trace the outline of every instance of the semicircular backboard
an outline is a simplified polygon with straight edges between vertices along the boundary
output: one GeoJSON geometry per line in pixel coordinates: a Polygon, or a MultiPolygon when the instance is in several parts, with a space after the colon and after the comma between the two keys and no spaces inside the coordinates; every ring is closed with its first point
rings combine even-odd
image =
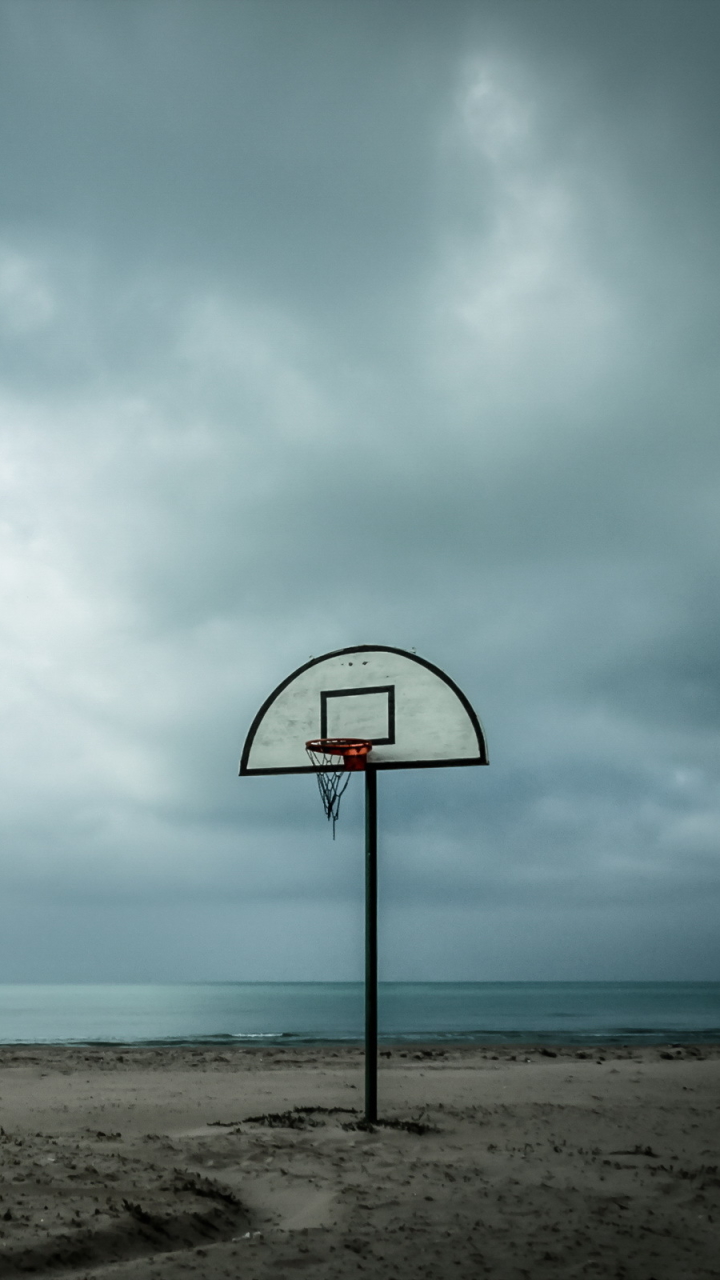
{"type": "Polygon", "coordinates": [[[486,743],[480,721],[465,695],[442,670],[413,653],[387,646],[361,646],[334,651],[305,663],[284,680],[269,696],[254,719],[245,743],[240,764],[240,775],[313,772],[306,753],[306,741],[319,738],[355,738],[373,741],[368,762],[380,769],[476,765],[488,764],[486,743]]]}

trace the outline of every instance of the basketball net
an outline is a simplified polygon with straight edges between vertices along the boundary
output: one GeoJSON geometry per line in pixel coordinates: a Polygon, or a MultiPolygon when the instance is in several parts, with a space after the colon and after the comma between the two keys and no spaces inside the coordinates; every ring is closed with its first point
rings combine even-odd
{"type": "Polygon", "coordinates": [[[320,739],[309,741],[305,746],[312,766],[315,771],[325,815],[332,823],[333,839],[335,839],[335,829],[339,814],[341,799],[348,785],[351,772],[364,771],[367,754],[372,746],[371,742],[361,740],[341,739],[320,739]]]}

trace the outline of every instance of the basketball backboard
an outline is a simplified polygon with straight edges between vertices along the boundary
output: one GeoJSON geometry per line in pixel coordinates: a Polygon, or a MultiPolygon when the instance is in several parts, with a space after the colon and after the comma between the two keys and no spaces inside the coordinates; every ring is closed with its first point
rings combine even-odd
{"type": "Polygon", "coordinates": [[[371,740],[373,745],[367,762],[378,769],[476,765],[488,764],[486,742],[478,717],[462,691],[442,670],[415,654],[387,646],[361,646],[335,651],[310,660],[285,679],[268,697],[252,723],[242,752],[240,775],[314,772],[305,748],[310,739],[343,738],[371,740]]]}

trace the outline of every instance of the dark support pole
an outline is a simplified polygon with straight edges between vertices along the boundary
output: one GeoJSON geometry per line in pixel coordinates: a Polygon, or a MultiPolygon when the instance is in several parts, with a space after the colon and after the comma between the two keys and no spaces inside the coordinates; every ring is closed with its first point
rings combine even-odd
{"type": "Polygon", "coordinates": [[[365,975],[365,1118],[367,1123],[374,1123],[377,1119],[377,861],[377,776],[375,767],[367,767],[365,772],[366,790],[365,830],[366,834],[365,887],[366,892],[365,975]]]}

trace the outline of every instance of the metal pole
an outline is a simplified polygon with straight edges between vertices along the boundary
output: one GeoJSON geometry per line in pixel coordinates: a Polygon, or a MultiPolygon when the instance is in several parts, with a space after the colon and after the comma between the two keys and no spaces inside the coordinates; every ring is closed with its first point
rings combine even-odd
{"type": "Polygon", "coordinates": [[[375,767],[367,766],[365,772],[365,795],[366,799],[365,818],[365,898],[366,918],[365,941],[365,1119],[368,1124],[377,1121],[377,776],[375,767]]]}

